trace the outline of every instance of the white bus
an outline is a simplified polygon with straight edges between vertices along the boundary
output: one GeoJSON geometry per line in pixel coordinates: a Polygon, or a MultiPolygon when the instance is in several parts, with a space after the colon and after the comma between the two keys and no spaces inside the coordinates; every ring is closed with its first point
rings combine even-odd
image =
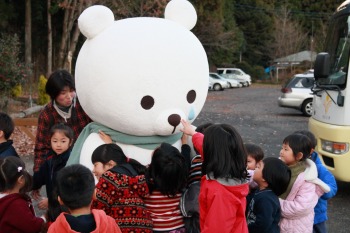
{"type": "Polygon", "coordinates": [[[333,174],[338,180],[350,182],[350,153],[349,149],[350,141],[350,90],[349,71],[350,37],[350,0],[347,0],[339,6],[331,18],[324,51],[317,55],[314,68],[315,84],[313,91],[314,95],[313,102],[313,113],[309,121],[309,130],[317,137],[317,145],[316,150],[324,164],[333,174]]]}

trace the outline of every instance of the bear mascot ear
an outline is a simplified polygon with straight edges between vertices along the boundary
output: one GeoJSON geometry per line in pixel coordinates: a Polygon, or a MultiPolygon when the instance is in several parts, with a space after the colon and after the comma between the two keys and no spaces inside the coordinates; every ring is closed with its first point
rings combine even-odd
{"type": "Polygon", "coordinates": [[[171,0],[167,5],[165,9],[165,15],[164,13],[165,18],[176,22],[184,26],[185,27],[189,30],[191,30],[195,25],[197,21],[197,16],[196,11],[192,4],[186,0],[171,0]]]}
{"type": "Polygon", "coordinates": [[[114,21],[114,15],[112,11],[108,8],[104,6],[100,5],[96,5],[90,7],[83,11],[83,13],[79,16],[78,21],[78,25],[80,30],[83,35],[89,39],[93,38],[105,29],[111,25],[114,21]]]}

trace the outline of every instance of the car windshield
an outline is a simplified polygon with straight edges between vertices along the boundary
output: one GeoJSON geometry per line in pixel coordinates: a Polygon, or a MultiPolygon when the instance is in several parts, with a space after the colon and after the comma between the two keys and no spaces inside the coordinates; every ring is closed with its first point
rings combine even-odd
{"type": "Polygon", "coordinates": [[[326,50],[330,56],[330,75],[325,79],[319,80],[320,84],[325,85],[337,85],[341,88],[345,88],[346,85],[349,59],[350,41],[350,16],[341,16],[331,21],[329,28],[330,32],[328,34],[329,36],[326,41],[326,50]]]}

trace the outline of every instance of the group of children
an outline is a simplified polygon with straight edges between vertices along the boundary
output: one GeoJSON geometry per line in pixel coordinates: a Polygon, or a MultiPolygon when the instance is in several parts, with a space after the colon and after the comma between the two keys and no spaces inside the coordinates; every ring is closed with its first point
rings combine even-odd
{"type": "Polygon", "coordinates": [[[312,133],[305,131],[298,131],[286,137],[283,141],[280,158],[264,157],[263,149],[253,144],[244,144],[240,135],[234,127],[226,124],[207,124],[194,128],[188,121],[182,120],[183,144],[181,151],[169,144],[163,143],[154,150],[151,163],[147,168],[135,160],[127,157],[119,146],[115,144],[101,131],[101,137],[106,143],[96,148],[91,158],[94,166],[93,172],[81,165],[66,166],[74,139],[73,130],[64,123],[55,124],[50,131],[50,139],[51,147],[44,162],[32,177],[26,170],[23,162],[16,153],[2,155],[3,145],[11,146],[9,138],[13,130],[13,123],[6,114],[0,113],[0,230],[6,232],[46,232],[48,227],[48,232],[169,232],[173,233],[220,232],[327,232],[325,222],[327,218],[327,200],[335,195],[337,190],[336,182],[333,176],[322,164],[315,151],[316,140],[312,133]],[[36,217],[28,192],[32,190],[32,198],[39,198],[39,188],[45,184],[48,199],[40,202],[41,208],[47,208],[48,212],[44,216],[36,217]],[[187,144],[187,135],[192,136],[192,142],[197,155],[190,159],[190,148],[187,144]],[[95,186],[93,173],[99,182],[95,186]]]}

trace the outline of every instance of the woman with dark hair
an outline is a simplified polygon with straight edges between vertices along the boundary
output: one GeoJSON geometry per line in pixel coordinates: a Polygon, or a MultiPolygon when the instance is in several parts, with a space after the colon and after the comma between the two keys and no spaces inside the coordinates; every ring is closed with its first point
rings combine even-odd
{"type": "Polygon", "coordinates": [[[75,142],[82,130],[91,120],[83,110],[76,96],[74,79],[68,71],[64,70],[57,70],[51,74],[46,84],[46,93],[50,96],[51,100],[40,113],[38,120],[38,125],[34,153],[35,154],[33,171],[35,172],[39,170],[40,166],[45,160],[45,156],[50,149],[50,130],[53,125],[63,122],[74,130],[74,138],[73,142],[75,142]]]}

